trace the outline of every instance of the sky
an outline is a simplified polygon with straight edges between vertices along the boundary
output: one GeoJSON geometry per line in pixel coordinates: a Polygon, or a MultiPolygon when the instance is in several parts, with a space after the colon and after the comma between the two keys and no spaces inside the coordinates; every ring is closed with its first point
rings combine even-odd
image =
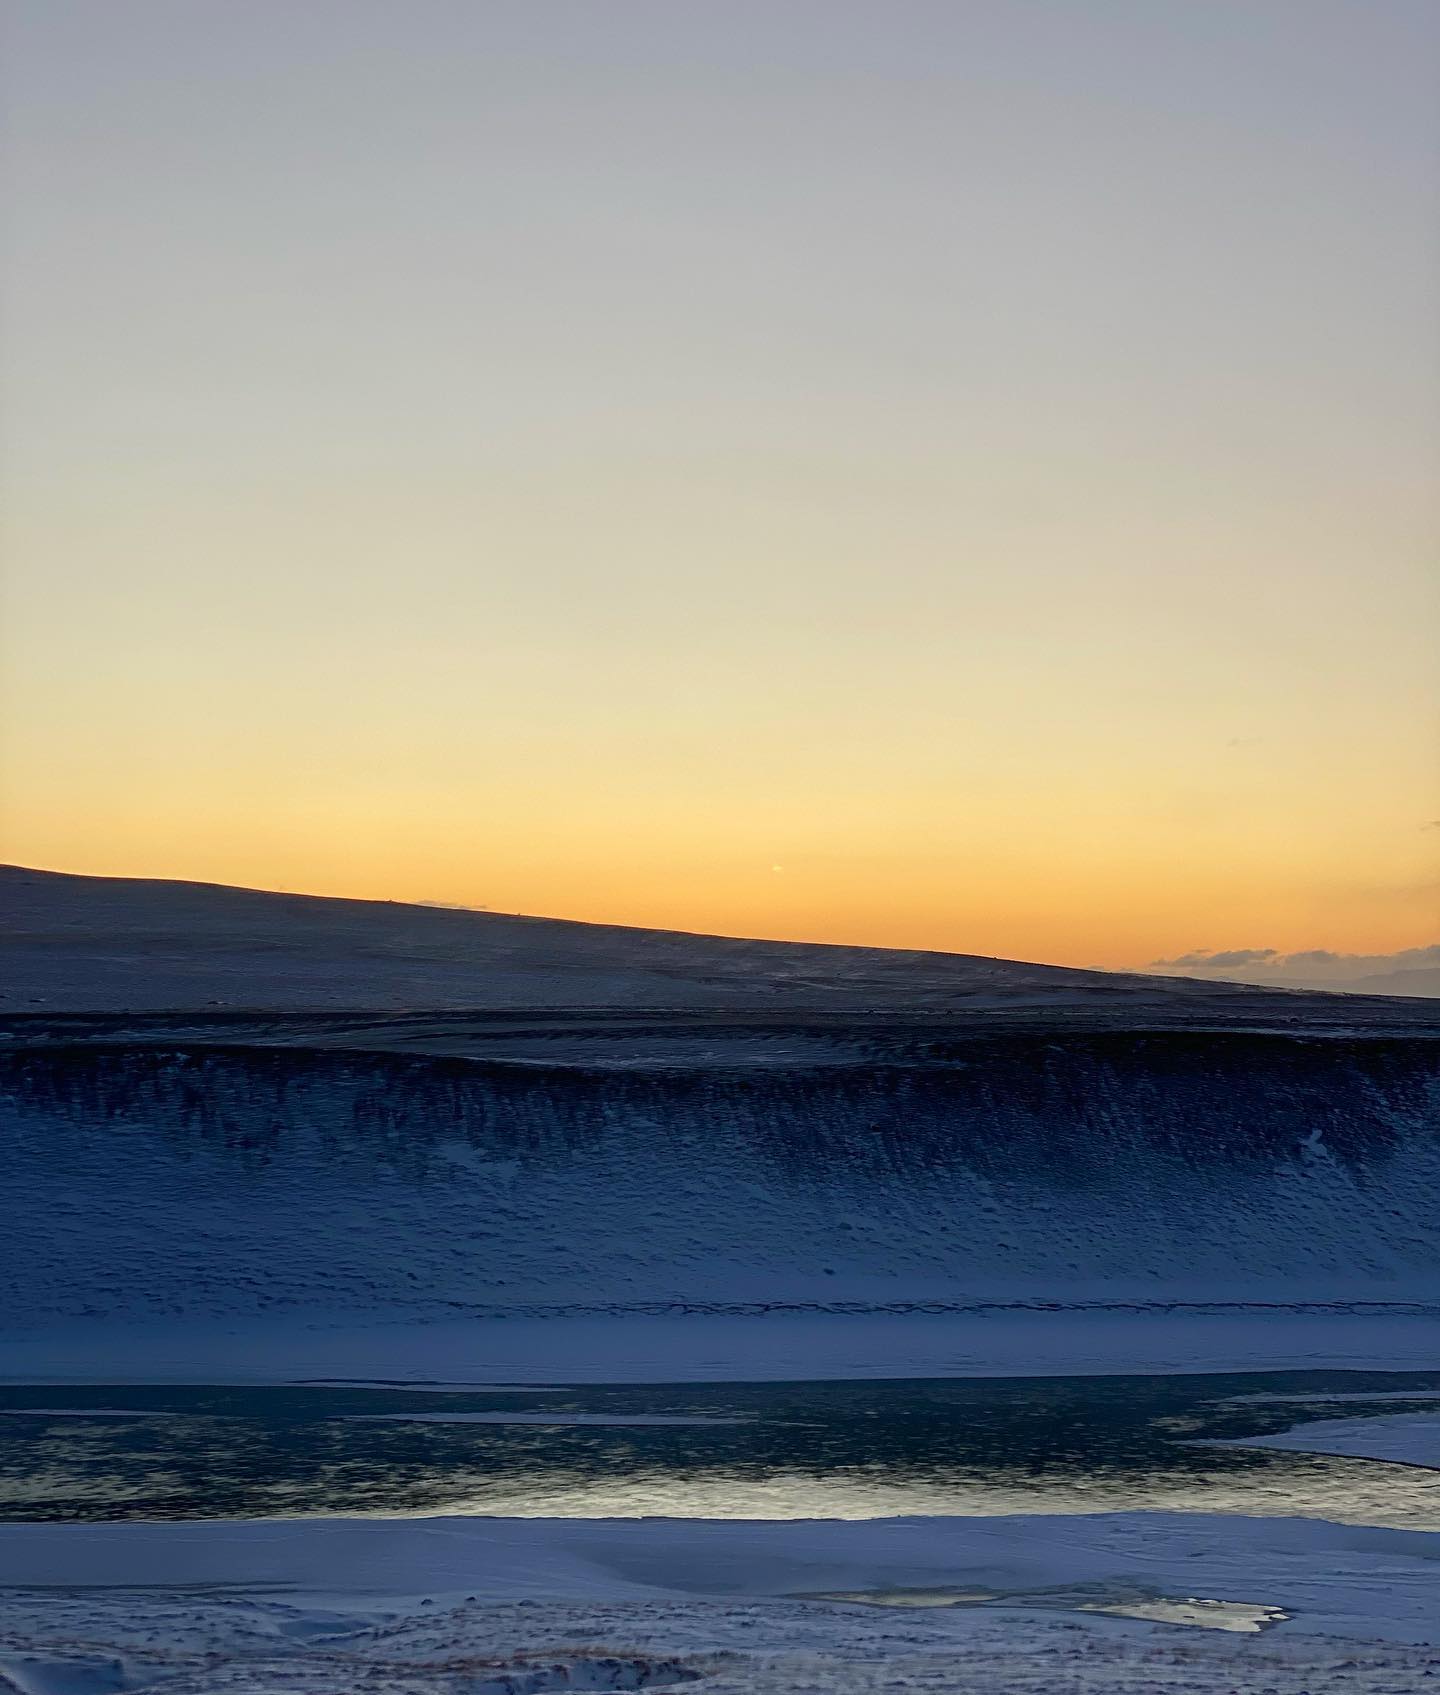
{"type": "Polygon", "coordinates": [[[908,946],[1117,967],[1234,949],[1391,954],[1440,935],[1440,99],[1440,6],[1419,0],[366,0],[5,0],[5,221],[0,256],[3,857],[59,870],[186,878],[741,934],[908,946]]]}

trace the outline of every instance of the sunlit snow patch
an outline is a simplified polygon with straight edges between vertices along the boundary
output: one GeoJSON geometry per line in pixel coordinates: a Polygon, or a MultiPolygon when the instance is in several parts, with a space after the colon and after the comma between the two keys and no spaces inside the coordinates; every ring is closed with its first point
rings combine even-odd
{"type": "Polygon", "coordinates": [[[900,1587],[870,1590],[800,1593],[794,1598],[896,1608],[928,1608],[1002,1606],[1091,1613],[1240,1633],[1257,1633],[1292,1616],[1280,1608],[1255,1603],[1196,1597],[1174,1597],[1107,1584],[1028,1590],[1005,1590],[982,1587],[900,1587]]]}

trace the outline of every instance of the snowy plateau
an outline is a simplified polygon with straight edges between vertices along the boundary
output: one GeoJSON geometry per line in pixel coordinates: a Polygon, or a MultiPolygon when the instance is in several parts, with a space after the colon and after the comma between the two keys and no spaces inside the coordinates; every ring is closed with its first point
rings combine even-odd
{"type": "MultiPolygon", "coordinates": [[[[1440,1002],[1272,990],[937,954],[735,940],[480,913],[4,869],[4,958],[0,1027],[5,1223],[0,1235],[0,1378],[34,1385],[382,1380],[462,1385],[1436,1368],[1440,1353],[1440,1002]]],[[[426,1694],[698,1684],[712,1691],[1402,1691],[1436,1687],[1440,1655],[1440,1534],[1302,1518],[1138,1512],[1046,1517],[835,1520],[282,1519],[199,1523],[0,1523],[0,1686],[27,1695],[358,1689],[426,1694]],[[882,1606],[851,1598],[885,1589],[984,1592],[985,1605],[882,1606]],[[1209,1630],[1164,1609],[1253,1603],[1275,1615],[1209,1630]]],[[[1309,1451],[1405,1462],[1433,1493],[1436,1417],[1418,1410],[1337,1420],[1332,1395],[1309,1451]]]]}

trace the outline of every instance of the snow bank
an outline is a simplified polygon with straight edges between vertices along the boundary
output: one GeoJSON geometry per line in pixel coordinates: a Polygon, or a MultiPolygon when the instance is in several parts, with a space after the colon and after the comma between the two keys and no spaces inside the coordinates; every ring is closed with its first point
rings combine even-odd
{"type": "MultiPolygon", "coordinates": [[[[8,1193],[0,1260],[15,1330],[91,1319],[248,1321],[320,1314],[343,1324],[627,1315],[894,1314],[1196,1305],[1426,1304],[1440,1295],[1440,1137],[1435,1043],[1206,1032],[1080,1032],[1053,1029],[993,1035],[966,1030],[878,1051],[871,1064],[728,1064],[722,1043],[708,1066],[656,1069],[496,1063],[315,1049],[35,1045],[0,1056],[8,1193]]],[[[331,1364],[311,1375],[368,1373],[331,1364]]]]}
{"type": "Polygon", "coordinates": [[[895,1519],[860,1521],[514,1520],[445,1518],[392,1521],[317,1520],[0,1526],[0,1586],[275,1586],[334,1605],[363,1598],[370,1607],[426,1596],[439,1605],[455,1602],[761,1601],[817,1592],[923,1588],[982,1589],[1031,1607],[1055,1601],[1046,1591],[1112,1585],[1167,1596],[1251,1602],[1285,1611],[1290,1632],[1335,1631],[1369,1639],[1424,1640],[1434,1634],[1434,1575],[1440,1535],[1342,1526],[1313,1521],[1156,1513],[1122,1513],[1095,1516],[895,1519]]]}
{"type": "Polygon", "coordinates": [[[1378,1459],[1440,1470],[1440,1413],[1409,1413],[1350,1419],[1311,1420],[1282,1433],[1248,1438],[1227,1439],[1211,1445],[1276,1449],[1378,1459]]]}
{"type": "Polygon", "coordinates": [[[633,1382],[823,1380],[1309,1369],[1429,1370],[1440,1356],[1440,1320],[1429,1314],[1348,1314],[1294,1311],[999,1311],[980,1313],[841,1314],[827,1313],[632,1315],[377,1322],[320,1314],[261,1315],[247,1320],[59,1321],[38,1328],[0,1331],[0,1376],[38,1383],[91,1382],[227,1383],[338,1380],[480,1385],[633,1382]]]}

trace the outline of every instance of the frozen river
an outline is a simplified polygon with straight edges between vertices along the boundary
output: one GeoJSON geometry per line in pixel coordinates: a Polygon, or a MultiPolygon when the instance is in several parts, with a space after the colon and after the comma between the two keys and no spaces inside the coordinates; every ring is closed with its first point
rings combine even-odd
{"type": "Polygon", "coordinates": [[[11,1521],[473,1515],[528,1518],[855,1519],[910,1515],[1073,1514],[1143,1509],[1308,1518],[1409,1529],[1440,1529],[1440,1473],[1406,1465],[1317,1453],[1211,1446],[1211,1442],[1277,1435],[1302,1419],[1383,1416],[1440,1409],[1440,1373],[1310,1372],[1244,1374],[450,1389],[336,1385],[197,1387],[44,1385],[0,1388],[0,1517],[11,1521]]]}

